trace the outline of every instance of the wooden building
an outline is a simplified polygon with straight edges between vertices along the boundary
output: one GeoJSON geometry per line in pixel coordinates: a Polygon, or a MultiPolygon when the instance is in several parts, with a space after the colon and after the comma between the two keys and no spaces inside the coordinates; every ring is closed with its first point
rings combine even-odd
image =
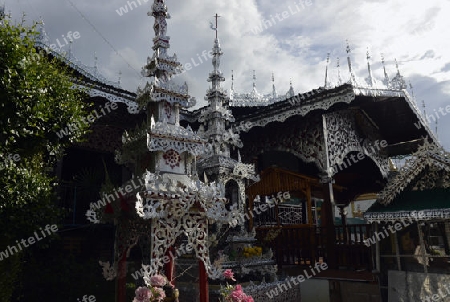
{"type": "Polygon", "coordinates": [[[380,192],[378,200],[363,216],[374,225],[374,231],[371,238],[367,238],[366,245],[371,247],[376,265],[376,271],[381,273],[381,286],[384,296],[391,301],[426,301],[430,300],[437,301],[435,294],[440,300],[449,295],[446,286],[450,280],[449,274],[450,270],[450,185],[449,181],[450,171],[450,154],[440,146],[426,140],[399,171],[395,171],[393,177],[385,188],[380,192]]]}

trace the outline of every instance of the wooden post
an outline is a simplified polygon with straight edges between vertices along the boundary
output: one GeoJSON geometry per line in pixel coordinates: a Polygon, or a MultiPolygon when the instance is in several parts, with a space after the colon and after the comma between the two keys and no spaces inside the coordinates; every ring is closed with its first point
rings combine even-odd
{"type": "Polygon", "coordinates": [[[332,175],[330,172],[330,168],[332,168],[330,162],[328,146],[328,130],[327,123],[326,114],[322,114],[322,120],[324,143],[326,159],[326,166],[325,173],[322,177],[321,181],[323,184],[323,195],[324,199],[321,210],[321,218],[322,224],[325,228],[326,234],[326,249],[328,261],[328,267],[333,269],[337,269],[336,252],[335,246],[336,240],[334,221],[333,212],[334,201],[333,184],[332,175]]]}
{"type": "Polygon", "coordinates": [[[116,298],[116,302],[126,302],[126,282],[127,262],[127,252],[124,252],[121,258],[119,259],[118,264],[118,273],[116,285],[117,289],[116,291],[117,295],[116,298]]]}
{"type": "MultiPolygon", "coordinates": [[[[380,243],[378,239],[376,242],[376,269],[378,273],[381,272],[381,266],[380,249],[380,243]]],[[[378,231],[378,223],[375,223],[375,229],[374,233],[375,235],[378,231]]]]}
{"type": "Polygon", "coordinates": [[[175,271],[174,254],[174,247],[172,246],[170,247],[169,247],[166,253],[166,256],[170,258],[169,262],[165,264],[165,269],[164,267],[165,274],[170,283],[175,286],[175,280],[173,280],[174,278],[175,271]]]}
{"type": "Polygon", "coordinates": [[[200,302],[209,302],[209,296],[208,281],[208,277],[206,271],[205,265],[204,265],[203,261],[199,260],[199,286],[200,302]]]}
{"type": "Polygon", "coordinates": [[[312,212],[312,208],[311,193],[311,185],[309,181],[307,183],[306,195],[307,201],[307,217],[308,223],[310,226],[311,228],[313,225],[313,220],[314,220],[312,212]]]}
{"type": "Polygon", "coordinates": [[[325,236],[326,240],[327,263],[329,268],[337,269],[336,252],[336,238],[334,222],[333,211],[333,190],[331,181],[324,183],[323,187],[324,199],[321,210],[321,217],[322,225],[326,232],[325,236]]]}

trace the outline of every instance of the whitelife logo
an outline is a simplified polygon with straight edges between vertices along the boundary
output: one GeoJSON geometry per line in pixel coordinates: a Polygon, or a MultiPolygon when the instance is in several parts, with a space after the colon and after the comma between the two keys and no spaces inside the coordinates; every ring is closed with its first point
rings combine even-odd
{"type": "Polygon", "coordinates": [[[279,295],[285,291],[287,291],[289,286],[289,289],[292,289],[292,286],[291,281],[295,286],[311,278],[322,271],[328,269],[328,265],[325,263],[316,262],[315,266],[313,267],[309,266],[311,275],[310,275],[306,269],[303,272],[305,273],[295,277],[288,277],[284,283],[278,284],[278,288],[275,288],[265,293],[271,299],[274,297],[279,295]]]}
{"type": "MultiPolygon", "coordinates": [[[[7,154],[9,155],[5,156],[6,158],[4,162],[0,162],[0,171],[6,168],[7,162],[12,162],[10,161],[17,162],[21,160],[21,159],[19,154],[7,154]]],[[[0,154],[0,157],[3,157],[3,154],[0,154]]]]}
{"type": "MultiPolygon", "coordinates": [[[[4,251],[0,251],[0,261],[7,258],[15,253],[19,253],[19,250],[22,251],[22,247],[28,247],[32,244],[36,243],[36,240],[39,241],[47,237],[47,236],[43,229],[41,228],[40,227],[40,231],[43,237],[39,236],[38,232],[34,232],[34,236],[28,238],[27,240],[23,239],[19,242],[20,241],[16,240],[17,245],[10,246],[8,245],[6,250],[4,251]]],[[[58,227],[54,224],[55,225],[46,225],[45,230],[46,231],[49,236],[53,233],[58,231],[58,227]]]]}
{"type": "Polygon", "coordinates": [[[272,14],[269,19],[264,19],[264,20],[260,22],[260,24],[252,29],[251,30],[255,35],[260,33],[264,31],[277,24],[277,22],[281,22],[286,19],[306,9],[306,7],[313,5],[311,0],[303,0],[296,3],[294,3],[295,8],[290,5],[288,6],[288,10],[283,11],[280,15],[280,13],[275,13],[276,20],[272,14]]]}
{"type": "MultiPolygon", "coordinates": [[[[123,16],[124,14],[128,13],[128,6],[130,9],[131,12],[135,7],[136,9],[138,6],[136,2],[136,1],[127,1],[127,5],[123,6],[116,10],[116,11],[119,16],[123,16]],[[133,7],[132,5],[134,5],[134,8],[133,7]]],[[[150,0],[142,0],[142,2],[141,4],[141,0],[137,0],[138,4],[139,2],[139,6],[143,5],[144,4],[143,3],[147,3],[150,0]]]]}
{"type": "Polygon", "coordinates": [[[380,232],[375,232],[370,238],[363,240],[363,243],[368,247],[383,239],[388,238],[391,234],[395,233],[400,230],[407,227],[413,223],[413,221],[422,220],[425,218],[425,213],[422,211],[416,212],[418,211],[412,211],[410,215],[407,219],[403,219],[393,225],[388,225],[387,228],[383,225],[383,230],[380,232]],[[402,222],[403,226],[399,223],[402,222]],[[390,233],[388,231],[389,229],[390,233]]]}
{"type": "Polygon", "coordinates": [[[82,117],[82,120],[75,123],[68,124],[65,128],[66,129],[61,129],[57,134],[58,138],[62,138],[65,136],[69,135],[77,130],[79,130],[78,126],[79,126],[83,125],[81,123],[88,125],[96,120],[109,113],[113,110],[115,110],[119,107],[117,103],[106,102],[105,107],[100,109],[101,114],[103,115],[99,115],[96,109],[87,117],[87,122],[85,117],[82,117]]]}
{"type": "Polygon", "coordinates": [[[50,44],[50,48],[54,51],[57,51],[59,46],[59,50],[63,49],[62,48],[75,40],[80,38],[80,33],[77,31],[76,31],[72,33],[72,31],[69,31],[66,35],[62,35],[63,41],[64,39],[65,44],[62,44],[59,39],[58,37],[56,40],[56,41],[58,45],[54,44],[50,44]]]}

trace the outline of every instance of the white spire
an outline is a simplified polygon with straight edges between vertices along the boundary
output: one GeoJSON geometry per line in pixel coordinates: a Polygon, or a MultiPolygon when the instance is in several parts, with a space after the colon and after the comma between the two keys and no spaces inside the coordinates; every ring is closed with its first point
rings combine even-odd
{"type": "Polygon", "coordinates": [[[277,97],[277,92],[275,86],[274,78],[274,74],[272,71],[272,94],[274,101],[277,97]]]}
{"type": "Polygon", "coordinates": [[[336,68],[337,66],[338,79],[337,86],[340,86],[342,83],[342,79],[340,73],[340,60],[338,56],[337,58],[337,64],[336,68]]]}
{"type": "Polygon", "coordinates": [[[352,69],[351,59],[350,56],[351,50],[349,45],[348,40],[346,40],[347,44],[346,49],[347,55],[347,59],[348,65],[350,76],[350,82],[352,85],[356,85],[356,79],[352,69]]]}
{"type": "Polygon", "coordinates": [[[293,97],[295,94],[292,84],[292,79],[290,79],[290,87],[286,95],[288,98],[291,97],[293,97]]]}
{"type": "Polygon", "coordinates": [[[381,53],[381,60],[383,68],[384,74],[383,84],[388,88],[390,87],[390,81],[389,76],[386,71],[385,62],[383,53],[381,53]]]}
{"type": "Polygon", "coordinates": [[[366,55],[368,70],[368,77],[365,79],[367,83],[370,87],[373,87],[375,84],[375,79],[373,78],[370,63],[370,57],[371,59],[368,48],[367,49],[366,55]]]}
{"type": "Polygon", "coordinates": [[[400,73],[398,63],[396,59],[395,58],[396,70],[397,68],[397,73],[393,79],[391,81],[392,88],[397,89],[406,89],[407,87],[406,83],[403,77],[400,73]]]}
{"type": "Polygon", "coordinates": [[[231,72],[231,83],[230,96],[229,94],[230,100],[233,100],[234,92],[235,94],[234,89],[234,73],[232,69],[231,72]]]}
{"type": "Polygon", "coordinates": [[[327,53],[326,67],[325,74],[324,87],[327,88],[329,87],[328,78],[328,67],[329,63],[330,53],[327,53]]]}

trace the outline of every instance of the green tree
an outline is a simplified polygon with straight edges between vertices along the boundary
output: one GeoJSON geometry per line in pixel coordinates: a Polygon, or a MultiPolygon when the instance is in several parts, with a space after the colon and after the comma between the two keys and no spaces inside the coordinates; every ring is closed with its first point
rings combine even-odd
{"type": "MultiPolygon", "coordinates": [[[[79,122],[88,115],[87,109],[91,106],[82,100],[86,97],[84,91],[74,87],[74,75],[55,58],[51,58],[44,50],[36,49],[35,42],[38,36],[36,22],[29,28],[22,23],[14,26],[8,18],[0,20],[0,230],[0,252],[4,252],[21,240],[28,238],[45,225],[57,223],[60,213],[55,206],[56,197],[54,188],[56,183],[50,172],[56,160],[62,156],[64,148],[73,143],[81,140],[88,130],[88,124],[79,122]],[[66,136],[59,138],[56,132],[70,124],[78,124],[77,128],[66,136]]],[[[0,301],[9,301],[15,286],[19,285],[19,273],[24,253],[29,253],[33,248],[44,247],[47,241],[43,240],[31,247],[15,253],[8,252],[8,256],[0,260],[0,301]]]]}

